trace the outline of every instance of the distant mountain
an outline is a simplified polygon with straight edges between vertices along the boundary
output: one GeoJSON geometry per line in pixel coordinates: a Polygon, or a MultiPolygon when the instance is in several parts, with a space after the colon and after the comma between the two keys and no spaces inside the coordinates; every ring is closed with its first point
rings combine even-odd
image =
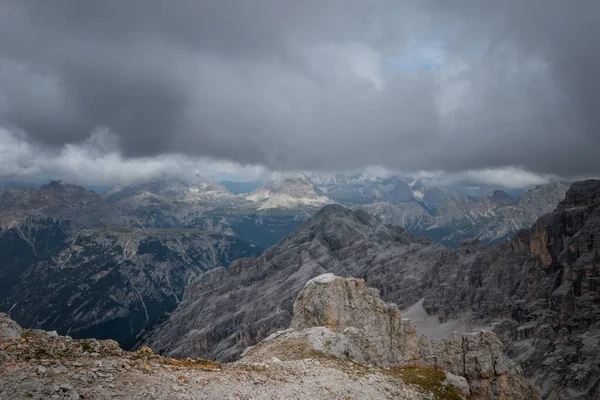
{"type": "Polygon", "coordinates": [[[378,216],[388,223],[402,226],[421,236],[426,236],[452,247],[458,246],[465,239],[480,239],[484,244],[489,245],[510,237],[520,230],[531,226],[538,217],[554,209],[566,193],[568,186],[560,182],[555,182],[530,190],[516,201],[505,192],[497,190],[490,196],[473,199],[457,192],[445,192],[438,188],[428,188],[423,191],[422,201],[396,204],[385,202],[380,202],[361,206],[359,207],[378,216]],[[428,206],[435,210],[432,215],[426,208],[428,206]]]}
{"type": "Polygon", "coordinates": [[[253,203],[252,207],[258,211],[277,210],[292,210],[300,213],[305,212],[309,214],[325,205],[335,203],[328,196],[318,194],[313,183],[307,179],[301,178],[290,178],[280,182],[271,182],[249,194],[245,196],[245,199],[253,203]]]}
{"type": "Polygon", "coordinates": [[[189,227],[189,222],[200,216],[205,212],[236,201],[235,196],[215,180],[208,178],[200,178],[191,181],[177,178],[158,179],[143,183],[122,187],[114,188],[104,194],[105,200],[130,218],[129,224],[144,227],[189,227]]]}
{"type": "Polygon", "coordinates": [[[349,206],[360,204],[367,204],[380,201],[384,201],[394,203],[406,202],[415,200],[415,196],[411,188],[407,182],[396,177],[384,178],[374,178],[367,176],[343,176],[334,176],[328,179],[318,179],[316,184],[319,190],[333,200],[342,204],[349,206]]]}
{"type": "Polygon", "coordinates": [[[28,218],[38,219],[69,220],[73,228],[85,228],[111,226],[119,226],[126,223],[126,219],[119,209],[110,204],[99,195],[94,192],[89,191],[79,186],[54,181],[39,188],[25,187],[0,190],[0,227],[9,227],[16,226],[28,218]]]}
{"type": "Polygon", "coordinates": [[[249,194],[236,196],[236,200],[226,205],[206,213],[190,222],[190,226],[200,227],[238,236],[244,240],[263,248],[271,247],[293,231],[324,205],[334,203],[330,198],[318,193],[313,183],[305,179],[301,178],[270,182],[249,194]]]}
{"type": "MultiPolygon", "coordinates": [[[[157,321],[176,306],[188,281],[200,273],[212,268],[225,267],[234,259],[260,254],[261,249],[234,236],[199,229],[138,227],[137,216],[124,213],[125,208],[120,208],[97,194],[77,186],[52,182],[39,188],[17,188],[0,191],[0,309],[11,312],[12,317],[24,326],[54,330],[77,337],[88,336],[117,339],[124,347],[132,345],[138,332],[143,328],[157,321]]],[[[121,193],[112,192],[114,203],[132,198],[121,193]]],[[[166,195],[172,188],[161,187],[153,191],[166,195]]],[[[141,190],[133,196],[143,193],[146,198],[151,197],[146,190],[141,190]]]]}
{"type": "Polygon", "coordinates": [[[226,187],[231,193],[236,194],[244,194],[249,193],[259,188],[263,185],[262,181],[238,182],[225,180],[220,182],[220,184],[226,187]]]}

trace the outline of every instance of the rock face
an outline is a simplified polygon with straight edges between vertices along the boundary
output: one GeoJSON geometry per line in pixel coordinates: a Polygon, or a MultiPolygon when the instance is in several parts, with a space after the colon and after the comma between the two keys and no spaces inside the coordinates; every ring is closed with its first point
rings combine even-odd
{"type": "Polygon", "coordinates": [[[475,399],[529,399],[540,398],[539,394],[524,378],[521,369],[504,354],[502,344],[493,332],[483,332],[460,335],[455,333],[450,339],[429,339],[424,336],[418,341],[414,322],[403,320],[396,305],[382,302],[376,289],[368,287],[363,279],[341,278],[328,273],[310,280],[299,293],[294,305],[294,315],[290,329],[274,335],[247,351],[246,358],[257,358],[260,354],[273,356],[280,352],[284,354],[302,337],[314,350],[362,363],[389,367],[408,366],[432,367],[442,369],[457,377],[462,375],[468,382],[468,395],[475,399]]]}
{"type": "Polygon", "coordinates": [[[4,342],[10,339],[15,339],[20,337],[22,332],[22,328],[5,313],[0,313],[0,343],[4,342]]]}
{"type": "Polygon", "coordinates": [[[364,364],[372,364],[388,366],[414,363],[419,357],[419,353],[416,329],[413,323],[401,320],[399,309],[395,304],[382,302],[377,289],[368,287],[363,279],[343,279],[328,273],[310,280],[299,293],[294,305],[294,316],[291,322],[291,328],[298,331],[313,327],[325,327],[334,332],[344,333],[363,354],[355,359],[364,364]]]}
{"type": "Polygon", "coordinates": [[[600,261],[600,181],[591,180],[573,184],[556,210],[539,218],[531,229],[522,231],[511,241],[504,242],[494,248],[484,249],[474,243],[464,244],[448,262],[457,265],[441,275],[435,275],[430,283],[433,291],[425,297],[424,306],[428,312],[445,320],[454,318],[471,309],[475,317],[489,324],[505,344],[509,356],[522,366],[527,377],[540,387],[546,398],[581,398],[592,399],[600,397],[600,385],[596,378],[600,373],[600,303],[600,261]]]}

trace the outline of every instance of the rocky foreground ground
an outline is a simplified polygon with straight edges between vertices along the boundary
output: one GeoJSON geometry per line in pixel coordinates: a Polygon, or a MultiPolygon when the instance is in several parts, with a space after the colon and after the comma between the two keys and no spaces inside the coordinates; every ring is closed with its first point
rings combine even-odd
{"type": "Polygon", "coordinates": [[[147,347],[135,352],[122,351],[114,341],[76,340],[42,331],[25,330],[17,337],[2,340],[0,355],[0,399],[191,399],[415,399],[428,398],[431,390],[445,392],[441,381],[435,382],[437,372],[423,369],[424,373],[433,373],[434,383],[428,383],[432,378],[428,376],[419,379],[420,369],[401,371],[376,367],[369,367],[350,362],[324,357],[316,353],[311,357],[284,361],[274,358],[265,362],[243,362],[224,364],[198,359],[173,359],[154,355],[147,347]],[[414,384],[409,384],[402,378],[405,373],[414,384]]]}
{"type": "Polygon", "coordinates": [[[152,350],[145,346],[134,352],[123,351],[114,340],[79,340],[40,330],[24,330],[6,314],[0,314],[0,399],[104,399],[113,398],[136,399],[465,399],[539,399],[539,393],[523,378],[521,369],[507,358],[497,337],[491,332],[455,335],[451,339],[431,340],[423,337],[418,341],[414,322],[401,319],[397,305],[381,301],[377,290],[368,287],[363,279],[342,278],[327,273],[309,281],[299,294],[294,306],[294,317],[290,329],[273,334],[257,345],[246,350],[240,361],[226,364],[194,358],[176,359],[153,354],[152,350]]]}

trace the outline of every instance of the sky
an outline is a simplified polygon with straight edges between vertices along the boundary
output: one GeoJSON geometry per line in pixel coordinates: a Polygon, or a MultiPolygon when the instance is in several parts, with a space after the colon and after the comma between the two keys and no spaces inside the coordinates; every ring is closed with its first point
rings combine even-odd
{"type": "Polygon", "coordinates": [[[600,32],[600,1],[508,0],[491,2],[474,0],[437,1],[431,0],[179,0],[168,2],[160,0],[0,0],[0,180],[32,180],[53,177],[85,184],[121,184],[162,176],[199,173],[225,179],[252,180],[305,172],[342,172],[372,170],[420,175],[436,174],[459,180],[519,187],[559,178],[571,179],[600,175],[600,78],[600,53],[596,50],[600,32]]]}

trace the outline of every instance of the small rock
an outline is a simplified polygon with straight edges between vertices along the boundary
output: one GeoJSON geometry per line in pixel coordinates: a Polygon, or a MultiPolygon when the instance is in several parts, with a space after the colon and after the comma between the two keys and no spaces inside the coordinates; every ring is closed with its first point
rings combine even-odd
{"type": "Polygon", "coordinates": [[[98,392],[100,395],[106,398],[112,398],[118,395],[118,394],[110,390],[102,388],[98,392]]]}
{"type": "Polygon", "coordinates": [[[43,366],[41,366],[41,365],[37,367],[37,373],[40,374],[45,374],[47,372],[47,368],[43,366]]]}

